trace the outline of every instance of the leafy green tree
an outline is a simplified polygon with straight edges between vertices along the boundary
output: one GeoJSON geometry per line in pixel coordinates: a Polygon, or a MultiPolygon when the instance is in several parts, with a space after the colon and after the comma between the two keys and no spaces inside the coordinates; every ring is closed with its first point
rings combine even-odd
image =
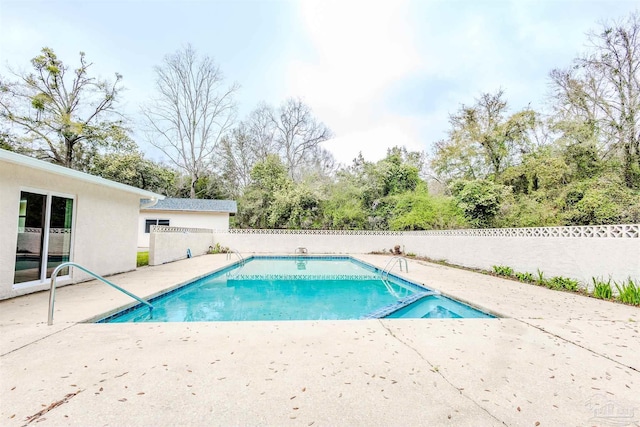
{"type": "Polygon", "coordinates": [[[588,225],[634,223],[640,221],[640,195],[624,185],[623,177],[613,173],[608,173],[594,179],[574,182],[566,188],[560,201],[560,206],[563,210],[562,214],[566,225],[588,225]]]}
{"type": "Polygon", "coordinates": [[[561,210],[557,205],[554,200],[550,198],[543,192],[538,192],[531,194],[507,194],[500,205],[500,215],[494,216],[493,225],[496,227],[532,227],[555,226],[563,225],[563,219],[561,215],[561,210]]]}
{"type": "Polygon", "coordinates": [[[421,180],[419,176],[419,167],[408,160],[409,153],[401,150],[396,147],[389,150],[386,158],[377,163],[376,167],[373,171],[373,175],[377,175],[378,179],[381,180],[383,196],[398,194],[407,191],[415,190],[421,180]]]}
{"type": "Polygon", "coordinates": [[[12,142],[12,138],[10,134],[7,132],[0,132],[0,149],[2,149],[10,151],[15,151],[15,148],[12,142]]]}
{"type": "Polygon", "coordinates": [[[536,124],[536,113],[532,110],[526,109],[507,116],[507,103],[503,98],[504,92],[501,90],[494,94],[483,93],[473,106],[462,105],[459,111],[449,117],[451,127],[448,139],[437,142],[435,156],[431,165],[439,175],[447,179],[483,179],[491,177],[498,178],[508,166],[515,164],[520,155],[530,150],[529,134],[536,124]]]}
{"type": "Polygon", "coordinates": [[[594,144],[576,144],[567,146],[562,154],[564,161],[570,168],[569,174],[572,179],[577,180],[584,180],[601,174],[606,166],[598,149],[594,144]]]}
{"type": "Polygon", "coordinates": [[[87,172],[111,180],[143,189],[171,196],[175,195],[176,186],[178,175],[173,169],[146,159],[142,153],[137,151],[128,153],[116,153],[108,155],[98,155],[93,158],[91,164],[88,168],[87,172]]]}
{"type": "Polygon", "coordinates": [[[389,221],[390,229],[395,230],[419,230],[442,229],[452,229],[464,227],[468,223],[462,211],[458,206],[455,199],[445,196],[431,196],[427,190],[426,185],[422,184],[412,191],[407,191],[398,195],[394,196],[395,202],[393,210],[393,216],[389,221]]]}
{"type": "Polygon", "coordinates": [[[304,183],[296,183],[292,182],[291,185],[282,188],[274,194],[274,199],[268,217],[268,223],[270,227],[275,228],[309,229],[318,227],[320,214],[320,199],[317,193],[313,191],[304,183]]]}
{"type": "Polygon", "coordinates": [[[194,184],[191,180],[190,176],[176,170],[176,179],[170,193],[171,197],[186,198],[191,198],[191,191],[194,190],[196,199],[224,199],[235,198],[230,195],[221,178],[215,172],[209,171],[204,171],[194,184]]]}
{"type": "Polygon", "coordinates": [[[351,174],[341,170],[339,174],[338,181],[329,187],[328,198],[324,201],[322,210],[324,219],[323,226],[328,229],[349,230],[365,229],[367,224],[367,214],[363,205],[363,192],[362,187],[351,174]]]}
{"type": "Polygon", "coordinates": [[[239,226],[249,228],[269,228],[271,223],[270,217],[273,204],[279,191],[288,191],[292,186],[293,182],[288,178],[287,169],[285,165],[277,155],[269,155],[262,161],[256,163],[251,172],[251,183],[247,186],[243,195],[238,202],[239,206],[238,210],[237,221],[239,226]]]}
{"type": "Polygon", "coordinates": [[[572,171],[565,158],[556,151],[550,146],[544,146],[523,156],[520,164],[507,168],[502,175],[499,182],[505,185],[511,186],[513,192],[517,194],[530,194],[540,190],[547,190],[556,189],[567,184],[570,179],[572,171]]]}
{"type": "Polygon", "coordinates": [[[500,210],[500,206],[507,191],[507,187],[488,180],[459,180],[452,183],[451,190],[459,206],[473,225],[483,228],[492,226],[494,223],[494,219],[500,210]]]}
{"type": "Polygon", "coordinates": [[[396,148],[391,148],[385,158],[375,163],[365,162],[361,159],[354,164],[355,181],[361,186],[363,203],[368,215],[369,228],[376,229],[387,229],[393,203],[388,197],[415,189],[422,180],[419,176],[419,170],[418,166],[407,160],[409,153],[396,148]]]}
{"type": "Polygon", "coordinates": [[[13,82],[0,77],[0,118],[5,124],[24,131],[26,135],[22,142],[23,146],[21,150],[70,168],[81,169],[91,160],[86,158],[101,150],[117,150],[131,149],[133,145],[121,114],[115,109],[122,89],[121,83],[122,75],[115,73],[115,81],[102,80],[88,75],[92,64],[87,62],[84,52],[80,52],[80,64],[70,72],[69,67],[58,58],[52,49],[44,47],[40,54],[31,60],[33,72],[27,73],[12,72],[18,80],[13,82]]]}

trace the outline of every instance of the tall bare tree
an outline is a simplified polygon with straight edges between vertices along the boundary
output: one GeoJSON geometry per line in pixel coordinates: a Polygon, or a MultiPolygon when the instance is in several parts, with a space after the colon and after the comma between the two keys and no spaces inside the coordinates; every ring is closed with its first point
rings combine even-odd
{"type": "Polygon", "coordinates": [[[313,163],[321,153],[319,144],[332,136],[331,131],[323,123],[316,121],[309,106],[299,99],[290,98],[281,105],[278,110],[271,113],[272,121],[275,128],[275,134],[274,138],[281,156],[286,164],[290,177],[294,179],[299,179],[302,173],[302,167],[307,163],[313,163]]]}
{"type": "Polygon", "coordinates": [[[262,101],[250,114],[245,122],[248,134],[252,141],[253,150],[260,160],[264,159],[270,154],[277,154],[278,148],[275,139],[276,128],[273,119],[274,115],[273,108],[262,101]]]}
{"type": "Polygon", "coordinates": [[[130,148],[132,143],[128,136],[123,117],[115,108],[118,97],[122,89],[121,82],[122,76],[116,73],[114,81],[102,80],[88,75],[92,63],[87,62],[84,52],[80,52],[80,65],[69,73],[69,67],[58,58],[52,49],[46,47],[41,50],[41,54],[30,60],[34,71],[29,73],[10,71],[18,80],[10,81],[0,77],[0,118],[6,125],[23,132],[20,141],[23,145],[20,150],[71,168],[81,168],[84,160],[83,155],[95,151],[100,147],[130,148]]]}
{"type": "Polygon", "coordinates": [[[217,154],[222,161],[217,164],[230,194],[240,194],[250,181],[250,172],[255,164],[270,155],[278,155],[287,169],[289,177],[299,182],[305,175],[324,176],[331,175],[336,170],[335,160],[331,153],[321,147],[320,143],[330,137],[331,133],[328,128],[314,118],[309,107],[298,99],[289,99],[277,110],[265,103],[261,103],[252,113],[231,132],[222,138],[217,154]]]}
{"type": "Polygon", "coordinates": [[[601,147],[606,154],[620,157],[623,164],[623,176],[627,187],[640,186],[640,13],[634,12],[625,20],[602,24],[600,30],[588,34],[589,52],[574,60],[573,66],[567,69],[554,69],[550,75],[556,109],[562,120],[569,121],[577,121],[585,125],[580,127],[583,134],[586,127],[586,136],[600,138],[601,147]]]}
{"type": "Polygon", "coordinates": [[[155,67],[157,96],[141,108],[146,119],[149,142],[161,150],[172,163],[189,175],[191,181],[190,198],[196,198],[196,182],[210,165],[216,146],[222,137],[231,127],[235,118],[236,105],[234,96],[239,87],[236,83],[229,86],[224,86],[224,76],[213,59],[207,56],[199,57],[194,49],[189,45],[165,57],[162,65],[155,67]]]}
{"type": "Polygon", "coordinates": [[[226,190],[234,197],[239,197],[242,193],[245,187],[249,185],[251,181],[251,171],[257,162],[264,159],[268,153],[262,156],[259,147],[256,147],[256,142],[248,126],[245,122],[241,122],[239,125],[221,139],[217,153],[220,159],[219,168],[226,190]]]}

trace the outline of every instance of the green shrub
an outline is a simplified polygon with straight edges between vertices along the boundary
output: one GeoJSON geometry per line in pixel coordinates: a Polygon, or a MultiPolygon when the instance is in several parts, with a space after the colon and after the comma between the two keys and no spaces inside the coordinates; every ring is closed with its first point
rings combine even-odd
{"type": "Polygon", "coordinates": [[[552,277],[551,279],[547,280],[545,284],[548,288],[556,290],[560,290],[563,289],[563,284],[559,277],[555,276],[557,277],[552,277]]]}
{"type": "Polygon", "coordinates": [[[442,229],[453,229],[467,226],[467,221],[462,211],[452,197],[439,196],[429,194],[425,185],[420,185],[413,191],[409,191],[386,198],[390,204],[389,229],[394,230],[419,230],[442,229]]]}
{"type": "Polygon", "coordinates": [[[604,280],[597,279],[593,276],[592,280],[594,287],[593,292],[593,296],[600,299],[611,299],[612,295],[611,278],[605,282],[604,280]]]}
{"type": "Polygon", "coordinates": [[[209,249],[208,254],[213,254],[228,253],[229,251],[229,249],[230,248],[221,246],[219,243],[216,243],[214,247],[211,247],[210,245],[209,249]]]}
{"type": "Polygon", "coordinates": [[[494,265],[493,268],[494,272],[498,275],[503,276],[509,276],[507,277],[513,276],[514,272],[512,268],[507,266],[500,266],[494,265]]]}
{"type": "Polygon", "coordinates": [[[550,279],[547,284],[548,288],[559,290],[563,289],[567,290],[574,291],[578,290],[578,281],[568,278],[560,276],[555,276],[550,279]]]}
{"type": "Polygon", "coordinates": [[[500,212],[500,206],[505,196],[509,191],[509,187],[494,182],[490,180],[480,179],[474,180],[460,180],[454,181],[451,185],[451,191],[457,202],[459,207],[474,226],[481,228],[491,226],[495,217],[500,212]]]}
{"type": "Polygon", "coordinates": [[[516,272],[515,274],[516,278],[517,278],[521,281],[529,283],[534,282],[534,278],[532,274],[527,272],[516,272]]]}
{"type": "Polygon", "coordinates": [[[618,224],[633,223],[638,214],[638,195],[624,184],[621,176],[617,174],[605,174],[594,179],[571,183],[567,188],[564,203],[564,213],[565,225],[618,224]]]}
{"type": "Polygon", "coordinates": [[[640,285],[637,285],[630,277],[625,284],[625,281],[620,284],[616,283],[616,287],[618,291],[618,300],[624,303],[635,305],[640,305],[640,285]]]}

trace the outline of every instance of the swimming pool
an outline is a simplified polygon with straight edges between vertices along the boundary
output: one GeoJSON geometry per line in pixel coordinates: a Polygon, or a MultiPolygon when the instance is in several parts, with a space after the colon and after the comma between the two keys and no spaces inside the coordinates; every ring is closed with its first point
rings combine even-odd
{"type": "Polygon", "coordinates": [[[233,321],[254,320],[331,320],[389,317],[494,317],[458,302],[444,297],[425,287],[391,274],[382,281],[379,269],[347,256],[298,256],[294,257],[254,256],[151,299],[154,309],[150,311],[145,305],[138,305],[101,319],[98,323],[149,322],[233,321]],[[407,307],[415,307],[399,315],[390,316],[407,307]],[[432,308],[426,311],[417,307],[432,308]]]}

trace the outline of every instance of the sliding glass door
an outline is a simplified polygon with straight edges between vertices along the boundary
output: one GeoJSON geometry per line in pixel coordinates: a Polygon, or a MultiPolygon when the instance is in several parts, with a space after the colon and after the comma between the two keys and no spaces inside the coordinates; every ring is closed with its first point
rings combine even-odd
{"type": "MultiPolygon", "coordinates": [[[[71,252],[73,213],[73,198],[65,196],[27,191],[22,191],[20,199],[14,284],[27,284],[31,282],[41,283],[48,278],[56,267],[62,263],[70,260],[71,252]]],[[[64,268],[60,275],[68,275],[68,269],[64,268]]]]}

